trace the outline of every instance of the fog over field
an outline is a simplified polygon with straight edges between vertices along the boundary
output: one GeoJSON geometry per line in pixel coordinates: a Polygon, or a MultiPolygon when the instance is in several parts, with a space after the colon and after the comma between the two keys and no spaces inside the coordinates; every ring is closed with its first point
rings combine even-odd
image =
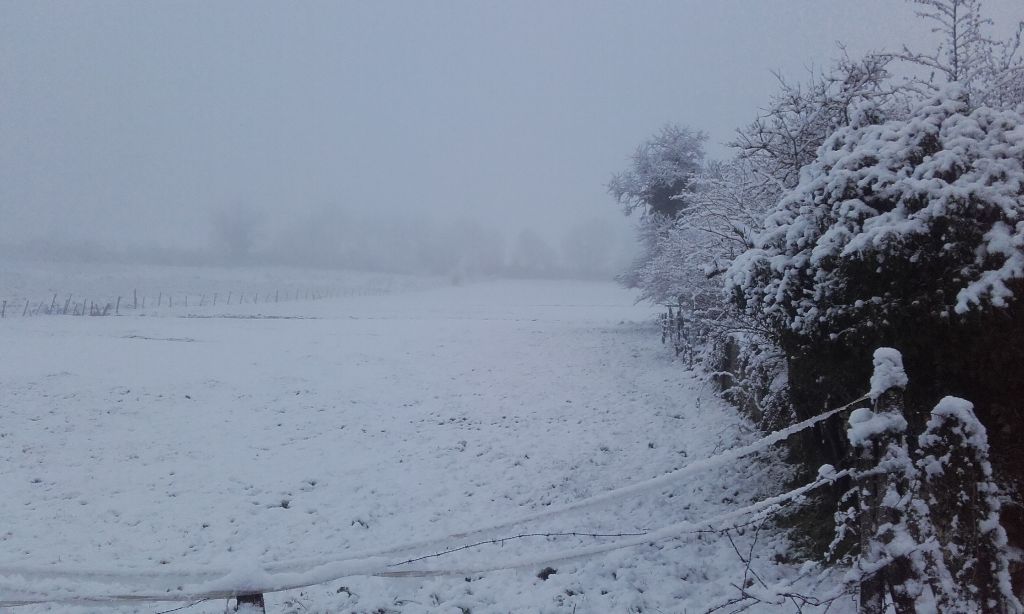
{"type": "MultiPolygon", "coordinates": [[[[890,0],[799,0],[783,3],[719,2],[355,2],[183,2],[163,3],[8,1],[0,6],[0,238],[4,253],[71,259],[110,259],[193,264],[294,264],[446,273],[455,268],[608,276],[622,269],[633,253],[631,228],[605,191],[611,173],[623,167],[636,143],[668,121],[700,126],[710,134],[709,152],[716,157],[776,84],[772,70],[800,80],[809,68],[826,66],[842,40],[852,54],[902,43],[914,7],[890,0]]],[[[988,2],[990,13],[1013,15],[1015,0],[988,2]]],[[[930,36],[923,26],[913,36],[930,36]]]]}

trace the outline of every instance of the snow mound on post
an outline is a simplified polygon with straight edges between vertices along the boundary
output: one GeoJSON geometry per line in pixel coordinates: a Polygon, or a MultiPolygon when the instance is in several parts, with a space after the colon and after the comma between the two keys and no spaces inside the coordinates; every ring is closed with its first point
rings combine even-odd
{"type": "Polygon", "coordinates": [[[945,396],[933,409],[924,435],[921,436],[921,445],[927,445],[932,442],[928,437],[935,437],[931,433],[939,428],[943,422],[953,419],[957,422],[967,443],[974,448],[988,453],[987,433],[984,427],[977,418],[974,412],[974,405],[970,401],[954,396],[945,396]]]}
{"type": "MultiPolygon", "coordinates": [[[[943,444],[943,438],[938,434],[944,425],[948,425],[955,433],[963,439],[963,444],[974,450],[979,459],[983,475],[987,478],[992,477],[992,469],[988,460],[989,448],[986,429],[977,418],[973,410],[975,406],[969,401],[955,396],[945,396],[932,411],[924,432],[918,439],[922,449],[943,444]]],[[[921,464],[929,475],[941,473],[943,466],[943,460],[929,457],[921,464]]]]}
{"type": "Polygon", "coordinates": [[[868,445],[879,436],[887,432],[901,433],[906,431],[908,424],[903,416],[894,412],[888,412],[876,413],[866,408],[860,408],[851,413],[847,435],[849,442],[856,447],[864,447],[868,445]]]}
{"type": "Polygon", "coordinates": [[[870,381],[871,385],[869,395],[873,402],[891,388],[905,388],[909,381],[904,370],[901,353],[897,349],[883,347],[875,350],[873,357],[874,371],[870,381]]]}

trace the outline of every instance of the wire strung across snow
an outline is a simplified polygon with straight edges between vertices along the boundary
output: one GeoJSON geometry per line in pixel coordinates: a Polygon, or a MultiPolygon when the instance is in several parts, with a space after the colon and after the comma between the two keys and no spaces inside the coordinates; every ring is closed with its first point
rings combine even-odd
{"type": "Polygon", "coordinates": [[[660,529],[647,532],[640,536],[611,543],[552,554],[541,557],[523,558],[488,567],[464,569],[425,569],[378,573],[373,575],[387,577],[421,577],[445,575],[470,575],[495,571],[540,566],[565,562],[622,549],[679,537],[686,534],[707,532],[709,528],[721,530],[730,521],[752,514],[757,514],[759,519],[769,516],[786,503],[799,498],[808,492],[826,484],[830,484],[850,474],[851,470],[842,470],[821,478],[785,493],[733,511],[727,512],[699,522],[685,521],[673,524],[660,529]]]}
{"type": "Polygon", "coordinates": [[[194,589],[149,594],[135,593],[88,596],[70,596],[50,595],[11,600],[0,601],[0,607],[12,607],[43,603],[87,604],[112,604],[120,602],[195,601],[232,598],[241,594],[268,593],[299,589],[353,576],[371,576],[391,578],[454,576],[465,576],[561,563],[622,549],[679,537],[683,535],[723,529],[730,521],[749,515],[757,515],[758,520],[768,517],[786,503],[799,498],[814,489],[849,475],[850,470],[843,470],[816,480],[783,494],[698,522],[685,521],[627,539],[607,544],[559,552],[537,557],[523,557],[488,566],[460,568],[394,569],[398,564],[388,564],[378,557],[327,564],[304,573],[265,574],[259,584],[254,584],[255,576],[242,574],[229,574],[215,582],[198,586],[194,589]],[[244,577],[248,579],[243,584],[236,584],[235,579],[244,577]]]}
{"type": "Polygon", "coordinates": [[[479,541],[456,547],[452,547],[441,551],[408,559],[389,565],[391,567],[396,567],[429,559],[435,558],[485,545],[492,545],[497,544],[502,545],[506,542],[535,537],[555,538],[562,537],[579,537],[598,538],[631,537],[647,535],[648,531],[639,531],[641,532],[599,533],[579,532],[575,531],[565,532],[527,533],[479,541]]]}
{"type": "MultiPolygon", "coordinates": [[[[653,478],[631,484],[590,497],[527,514],[514,519],[471,530],[400,546],[354,554],[351,558],[389,555],[436,546],[455,540],[462,540],[567,513],[596,506],[651,490],[655,490],[671,484],[683,477],[728,464],[743,457],[762,451],[791,436],[869,399],[866,394],[846,404],[772,433],[750,444],[727,450],[707,458],[695,461],[680,468],[653,478]]],[[[338,559],[301,559],[288,562],[283,561],[277,564],[291,568],[320,565],[338,559]]]]}
{"type": "MultiPolygon", "coordinates": [[[[243,571],[201,570],[134,571],[0,566],[0,578],[76,580],[86,585],[149,585],[156,593],[108,591],[96,596],[83,596],[70,590],[43,593],[21,589],[24,598],[0,601],[0,608],[43,603],[71,603],[104,604],[133,601],[187,601],[236,597],[240,594],[268,593],[307,587],[353,576],[404,577],[423,577],[447,575],[469,575],[562,562],[708,530],[731,520],[751,514],[770,515],[783,504],[799,497],[808,491],[847,475],[848,471],[841,471],[775,497],[698,522],[681,522],[656,530],[633,535],[630,539],[540,557],[516,559],[497,565],[473,569],[394,569],[399,566],[488,543],[499,543],[513,538],[481,540],[478,544],[449,548],[444,552],[393,563],[386,556],[418,550],[501,530],[545,518],[595,506],[667,485],[685,476],[717,467],[762,450],[868,399],[867,394],[849,403],[770,434],[750,444],[728,450],[654,478],[632,484],[591,497],[474,530],[395,547],[352,555],[343,559],[330,559],[283,561],[243,571]]],[[[574,532],[582,536],[612,536],[574,532]]]]}

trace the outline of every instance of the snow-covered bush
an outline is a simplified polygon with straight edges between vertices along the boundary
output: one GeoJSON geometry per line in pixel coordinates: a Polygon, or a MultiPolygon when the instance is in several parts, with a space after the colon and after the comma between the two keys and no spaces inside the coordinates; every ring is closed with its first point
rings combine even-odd
{"type": "Polygon", "coordinates": [[[681,227],[676,221],[660,214],[650,214],[639,221],[637,230],[643,249],[631,269],[619,278],[623,283],[640,291],[639,299],[657,303],[672,303],[689,302],[695,292],[706,295],[701,291],[706,284],[706,278],[701,269],[701,259],[694,248],[699,238],[691,231],[681,227]]]}
{"type": "MultiPolygon", "coordinates": [[[[763,177],[756,175],[750,163],[742,159],[729,162],[708,162],[688,176],[685,190],[672,199],[676,206],[671,216],[650,204],[644,211],[638,229],[644,252],[632,270],[620,278],[626,285],[639,289],[640,299],[675,306],[673,320],[679,327],[672,335],[677,355],[684,350],[692,365],[696,356],[713,378],[725,397],[764,427],[781,424],[780,415],[786,412],[784,363],[776,347],[729,307],[724,299],[721,274],[736,256],[750,247],[753,238],[760,230],[768,204],[779,192],[770,181],[766,191],[763,177]]],[[[640,185],[635,172],[630,185],[640,185]]]]}
{"type": "Polygon", "coordinates": [[[903,90],[885,83],[887,59],[871,58],[855,61],[845,58],[826,73],[815,73],[806,84],[793,84],[780,80],[781,88],[754,122],[739,131],[733,144],[738,156],[729,162],[706,162],[694,153],[704,136],[686,129],[668,128],[636,150],[632,169],[615,177],[608,188],[628,213],[639,210],[642,214],[639,231],[643,252],[633,269],[620,278],[626,285],[641,290],[640,300],[683,305],[688,323],[688,335],[725,396],[765,426],[778,426],[793,416],[789,409],[786,361],[771,330],[728,306],[723,293],[723,274],[736,257],[752,247],[763,226],[767,212],[774,208],[787,189],[794,186],[802,166],[811,161],[822,142],[837,128],[850,122],[851,110],[866,100],[895,108],[903,90]]]}
{"type": "MultiPolygon", "coordinates": [[[[840,61],[828,72],[796,85],[786,82],[754,122],[739,131],[734,161],[691,168],[675,194],[643,188],[668,185],[672,164],[640,164],[613,183],[612,192],[629,211],[642,208],[646,215],[640,231],[648,251],[627,280],[651,301],[689,304],[703,316],[690,318],[704,342],[703,362],[729,398],[764,424],[805,419],[862,394],[871,350],[883,344],[903,349],[915,383],[907,390],[908,426],[919,432],[936,400],[950,391],[973,398],[994,440],[992,459],[1000,475],[1024,490],[1024,471],[1012,446],[1024,424],[1019,402],[1024,394],[1024,310],[1019,303],[1024,289],[1024,78],[1020,36],[1001,42],[987,37],[980,0],[921,0],[922,12],[945,42],[930,54],[908,50],[840,61]],[[890,66],[930,68],[932,76],[890,77],[890,66]]],[[[851,451],[844,432],[834,424],[824,424],[793,437],[790,451],[810,469],[824,463],[841,463],[851,451]]],[[[794,525],[819,527],[836,503],[831,492],[802,510],[794,525]]],[[[926,522],[917,505],[906,507],[908,527],[926,522]]],[[[819,534],[810,536],[814,551],[824,545],[819,534]]],[[[1017,530],[1024,533],[1024,515],[1018,514],[1017,530]]],[[[650,148],[637,151],[649,163],[650,148]]]]}
{"type": "MultiPolygon", "coordinates": [[[[873,348],[882,345],[901,348],[914,383],[907,393],[912,416],[919,416],[949,391],[974,398],[979,404],[979,415],[998,439],[994,455],[1006,479],[1024,484],[1024,474],[1012,451],[1013,440],[1024,426],[1019,401],[1024,393],[1024,348],[1019,340],[1024,333],[1024,313],[1018,303],[1024,288],[1024,119],[1019,112],[982,107],[971,110],[955,85],[915,108],[907,118],[883,121],[871,106],[863,108],[851,125],[840,129],[821,146],[816,160],[802,169],[801,180],[770,215],[755,247],[737,258],[725,276],[726,286],[735,305],[774,335],[788,359],[790,397],[798,419],[862,394],[868,356],[873,348]]],[[[810,467],[843,461],[848,448],[839,429],[827,427],[800,439],[798,454],[810,467]]]]}
{"type": "Polygon", "coordinates": [[[774,327],[798,335],[854,335],[875,327],[887,327],[911,317],[939,321],[971,310],[1006,307],[1019,293],[1024,271],[1024,117],[1015,112],[981,108],[969,113],[960,89],[951,88],[916,109],[909,118],[874,124],[871,110],[866,108],[857,122],[836,132],[821,148],[817,159],[803,169],[801,182],[769,217],[756,247],[736,259],[725,281],[737,304],[748,313],[771,322],[774,327]]]}
{"type": "MultiPolygon", "coordinates": [[[[773,344],[756,332],[742,330],[723,334],[710,334],[701,360],[724,398],[741,411],[764,431],[775,431],[793,422],[792,408],[789,403],[788,373],[784,354],[773,344]]],[[[732,321],[733,327],[739,323],[732,321]]]]}

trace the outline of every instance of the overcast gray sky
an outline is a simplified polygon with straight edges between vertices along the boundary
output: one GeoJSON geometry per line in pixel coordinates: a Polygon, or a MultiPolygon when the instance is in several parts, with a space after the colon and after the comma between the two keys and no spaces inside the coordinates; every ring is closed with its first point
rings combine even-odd
{"type": "MultiPolygon", "coordinates": [[[[707,130],[716,156],[735,127],[750,120],[774,89],[773,69],[801,78],[807,65],[826,65],[841,40],[854,52],[898,46],[905,38],[924,39],[928,32],[902,0],[735,0],[612,2],[583,1],[285,2],[50,2],[0,1],[0,242],[42,236],[199,246],[208,242],[211,212],[238,201],[264,210],[273,227],[316,207],[347,206],[403,216],[415,211],[473,215],[515,233],[525,226],[563,226],[579,216],[622,217],[604,190],[610,173],[624,167],[634,146],[668,120],[707,130]]],[[[1024,18],[1024,1],[989,0],[991,14],[1005,20],[1024,18]]]]}

